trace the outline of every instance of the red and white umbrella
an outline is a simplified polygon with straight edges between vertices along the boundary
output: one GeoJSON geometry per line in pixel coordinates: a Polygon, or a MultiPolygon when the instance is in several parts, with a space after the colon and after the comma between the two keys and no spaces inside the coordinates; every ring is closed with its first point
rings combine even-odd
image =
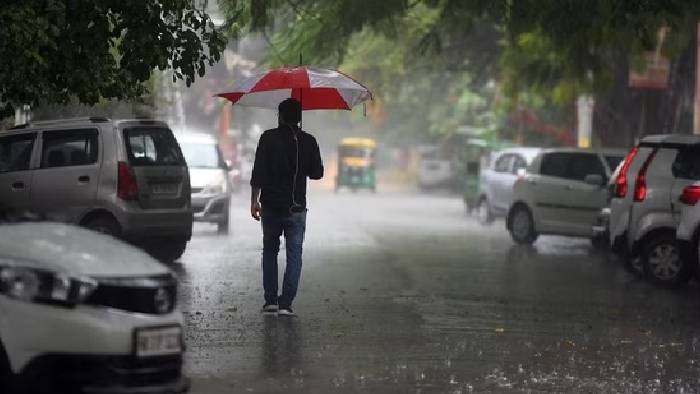
{"type": "Polygon", "coordinates": [[[302,105],[302,110],[349,110],[372,97],[370,91],[360,83],[339,71],[301,66],[292,68],[280,68],[256,74],[252,76],[239,81],[227,92],[217,94],[217,96],[228,99],[234,104],[244,106],[276,109],[280,102],[290,97],[297,99],[302,105]]]}

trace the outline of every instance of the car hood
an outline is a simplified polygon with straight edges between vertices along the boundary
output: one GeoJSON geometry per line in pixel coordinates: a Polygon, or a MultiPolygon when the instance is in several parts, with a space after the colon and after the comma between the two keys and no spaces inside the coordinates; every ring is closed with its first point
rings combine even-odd
{"type": "Polygon", "coordinates": [[[16,262],[21,265],[75,275],[96,276],[147,276],[169,273],[169,269],[141,250],[112,237],[70,225],[51,223],[27,223],[0,225],[0,259],[7,258],[11,263],[16,262]]]}
{"type": "Polygon", "coordinates": [[[217,168],[189,168],[190,176],[190,180],[192,188],[202,188],[215,183],[220,182],[225,179],[225,175],[224,170],[217,168]]]}

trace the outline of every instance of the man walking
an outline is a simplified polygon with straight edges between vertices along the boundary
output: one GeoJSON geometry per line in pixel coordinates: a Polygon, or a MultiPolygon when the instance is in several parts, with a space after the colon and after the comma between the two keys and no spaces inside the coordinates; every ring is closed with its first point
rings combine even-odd
{"type": "Polygon", "coordinates": [[[296,295],[302,267],[302,252],[306,223],[306,177],[317,180],[322,178],[324,170],[318,145],[314,137],[300,129],[298,125],[301,120],[301,104],[297,100],[290,98],[279,104],[279,124],[277,128],[265,131],[260,138],[256,152],[251,181],[251,215],[256,220],[262,220],[263,236],[263,253],[262,260],[264,293],[265,303],[261,312],[289,316],[293,316],[292,303],[296,295]],[[286,266],[283,280],[282,293],[278,297],[278,268],[277,261],[281,235],[285,235],[286,257],[286,266]]]}

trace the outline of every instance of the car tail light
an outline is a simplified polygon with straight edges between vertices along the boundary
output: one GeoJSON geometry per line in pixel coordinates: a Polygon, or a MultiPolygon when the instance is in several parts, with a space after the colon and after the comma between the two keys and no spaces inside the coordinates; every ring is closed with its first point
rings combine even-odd
{"type": "Polygon", "coordinates": [[[121,162],[121,160],[118,164],[118,184],[117,195],[119,199],[126,200],[135,200],[138,195],[138,186],[135,178],[126,162],[121,162]]]}
{"type": "Polygon", "coordinates": [[[639,150],[638,146],[632,149],[627,156],[624,161],[621,168],[619,173],[615,181],[615,198],[625,198],[627,194],[628,188],[628,183],[627,174],[631,165],[639,150]]]}
{"type": "Polygon", "coordinates": [[[692,206],[695,206],[700,199],[700,186],[696,185],[692,185],[685,188],[681,194],[680,201],[684,204],[692,206]]]}
{"type": "Polygon", "coordinates": [[[635,181],[634,198],[634,202],[641,202],[645,200],[647,192],[646,175],[648,168],[656,154],[657,150],[653,150],[650,154],[645,161],[640,169],[635,181]]]}

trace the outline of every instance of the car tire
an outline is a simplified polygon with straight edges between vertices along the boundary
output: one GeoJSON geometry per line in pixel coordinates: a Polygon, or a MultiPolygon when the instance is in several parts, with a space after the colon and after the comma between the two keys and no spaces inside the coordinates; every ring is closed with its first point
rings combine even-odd
{"type": "Polygon", "coordinates": [[[87,218],[82,224],[85,228],[104,234],[109,235],[115,237],[121,237],[121,228],[118,222],[113,218],[109,216],[105,215],[99,215],[87,218]]]}
{"type": "Polygon", "coordinates": [[[479,223],[483,225],[488,225],[492,223],[494,219],[490,203],[489,204],[488,198],[484,196],[484,197],[480,198],[477,204],[475,209],[476,213],[476,217],[479,223]]]}
{"type": "Polygon", "coordinates": [[[521,205],[515,207],[510,213],[508,220],[509,226],[508,224],[509,231],[514,242],[523,245],[531,245],[537,240],[538,235],[535,229],[533,215],[527,207],[521,205]]]}
{"type": "Polygon", "coordinates": [[[674,234],[669,233],[662,233],[645,240],[641,252],[640,256],[645,275],[654,283],[665,286],[674,287],[681,285],[687,282],[692,275],[692,264],[681,256],[680,250],[674,234]]]}
{"type": "Polygon", "coordinates": [[[144,248],[151,256],[164,263],[171,263],[179,259],[185,252],[188,241],[183,238],[160,238],[147,241],[144,246],[144,248]]]}

